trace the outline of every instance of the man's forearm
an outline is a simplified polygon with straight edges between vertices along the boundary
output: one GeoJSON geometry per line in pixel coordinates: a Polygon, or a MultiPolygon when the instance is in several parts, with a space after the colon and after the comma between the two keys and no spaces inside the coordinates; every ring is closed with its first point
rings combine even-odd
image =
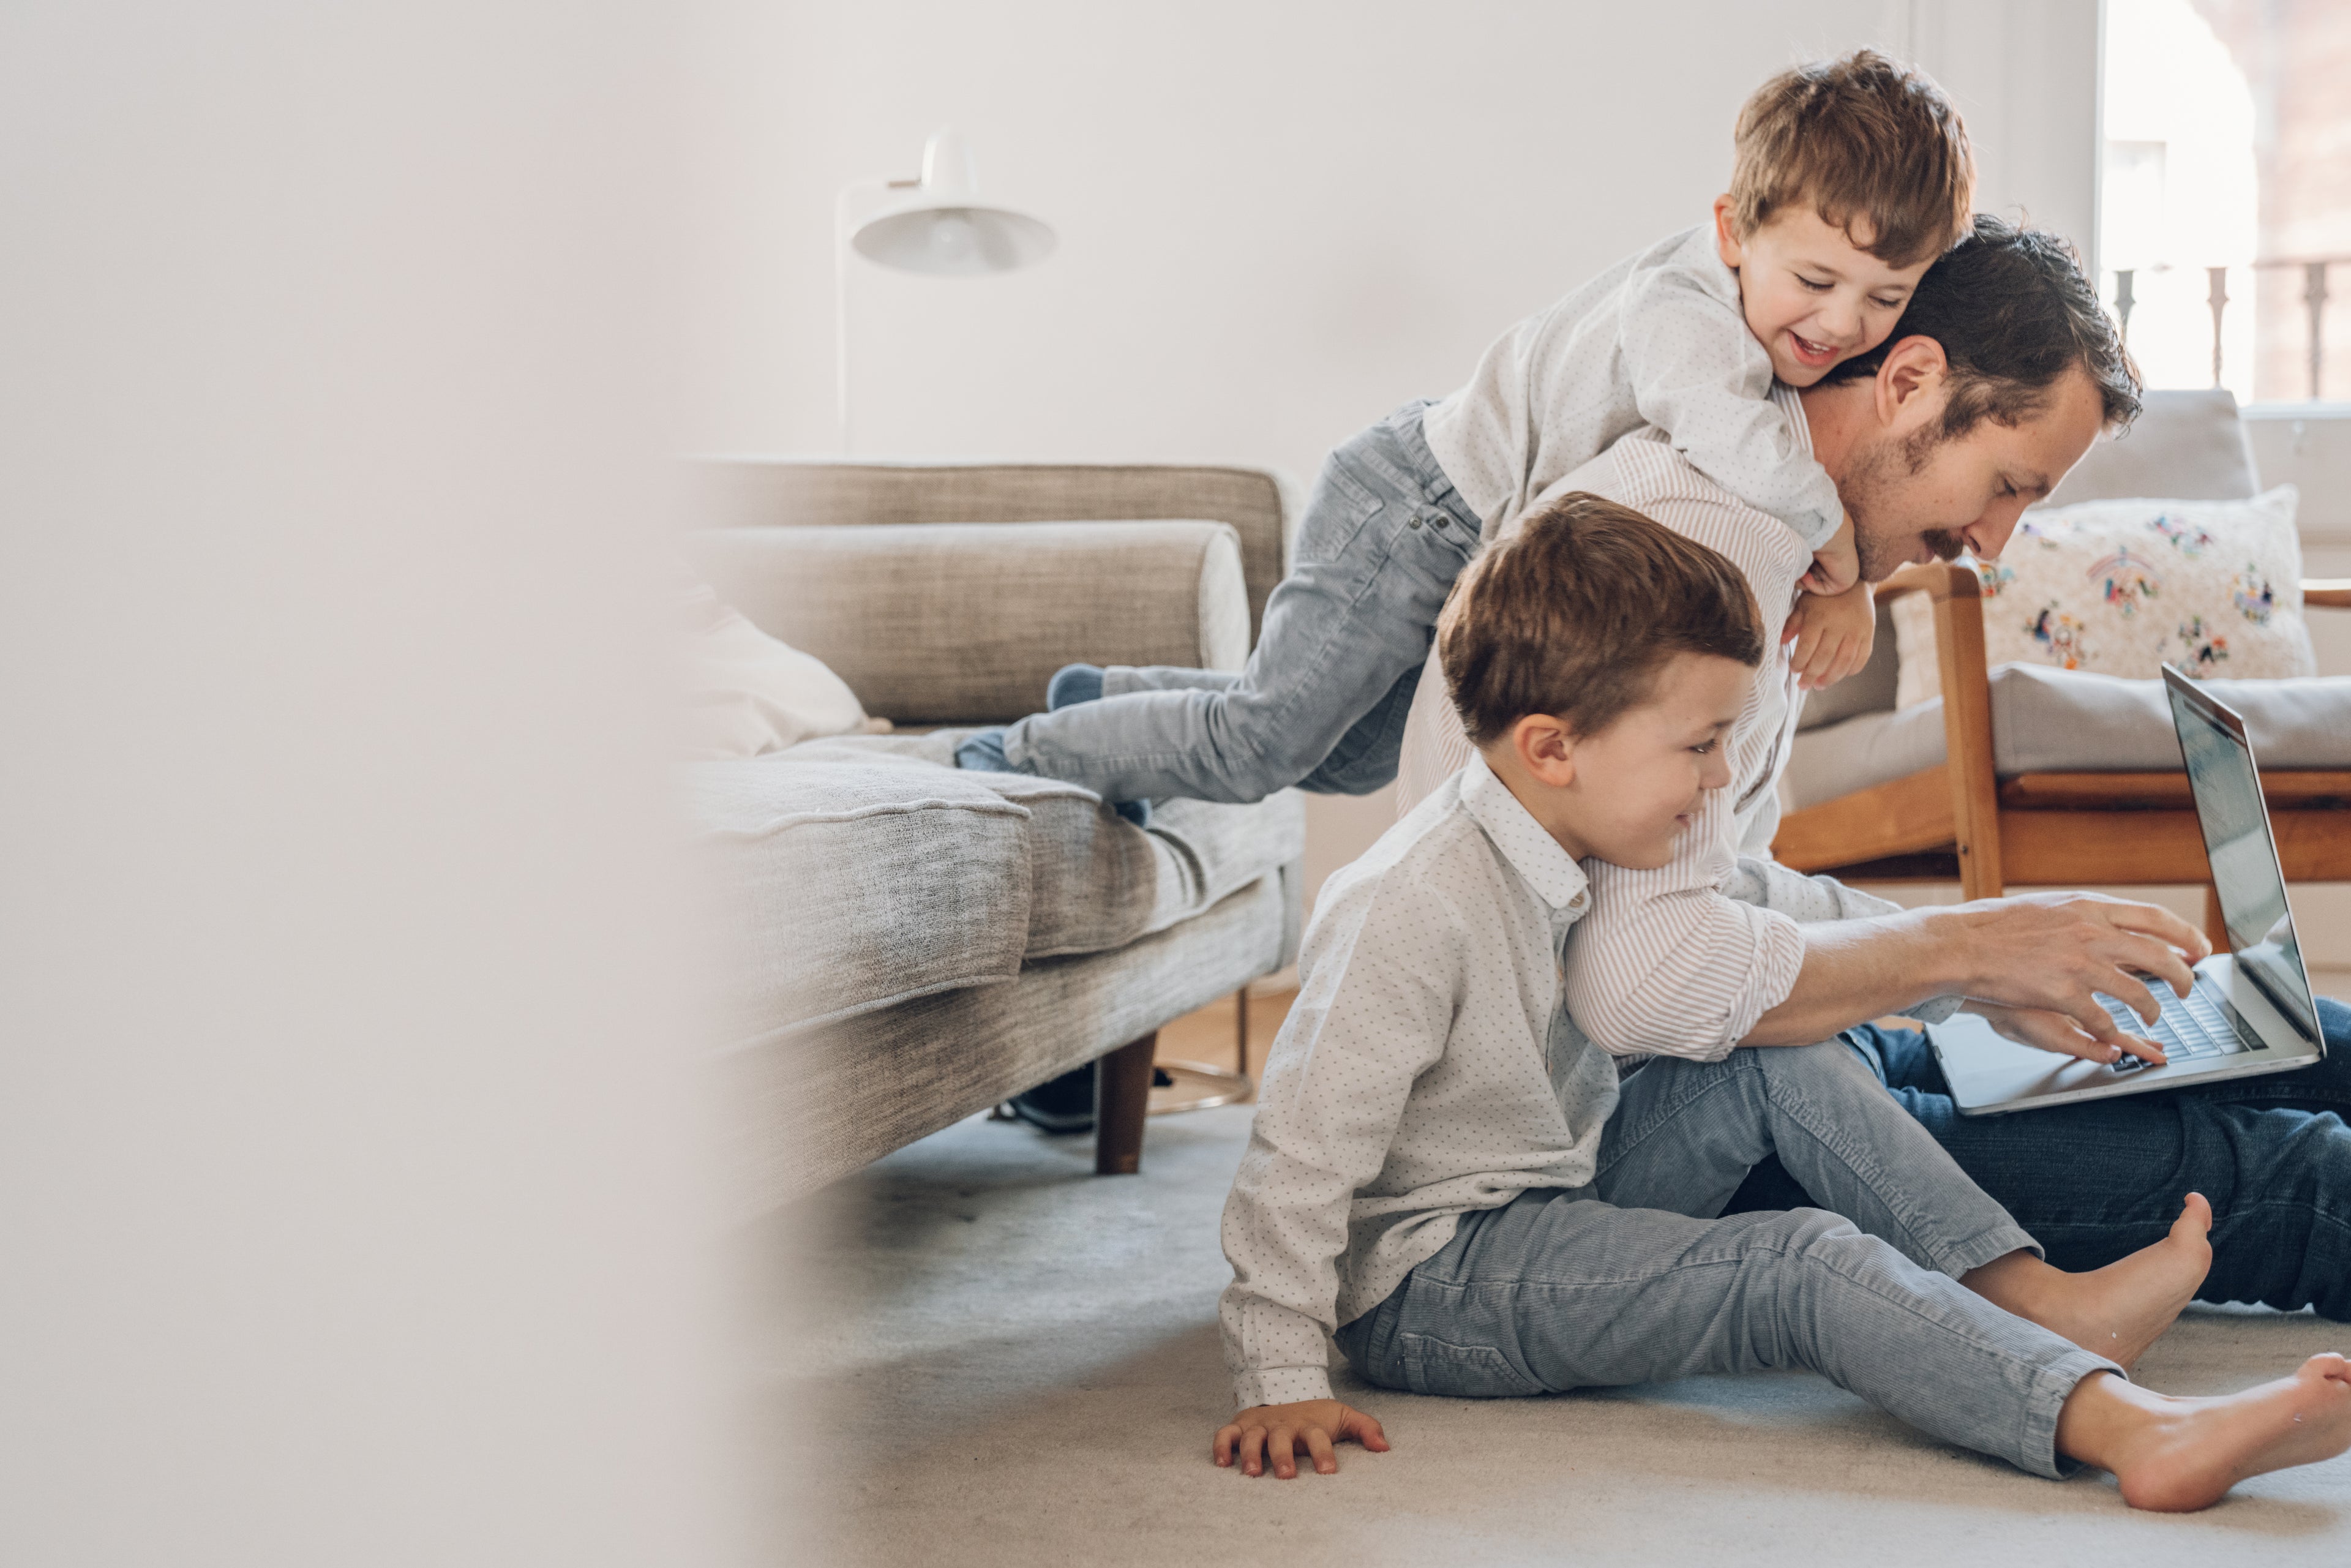
{"type": "Polygon", "coordinates": [[[1803,925],[1805,954],[1794,988],[1785,998],[1763,1013],[1740,1043],[1747,1046],[1800,1045],[1816,1042],[1869,1019],[1899,1012],[1931,998],[1964,990],[1966,981],[1950,933],[1941,928],[1949,919],[1945,911],[1929,909],[1803,925]]]}

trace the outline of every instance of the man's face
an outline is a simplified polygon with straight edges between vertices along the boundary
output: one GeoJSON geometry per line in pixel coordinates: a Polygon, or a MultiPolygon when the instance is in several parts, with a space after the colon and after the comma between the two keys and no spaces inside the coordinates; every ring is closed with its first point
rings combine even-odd
{"type": "Polygon", "coordinates": [[[2025,507],[2046,497],[2091,444],[2104,423],[2103,400],[2087,374],[2076,367],[2055,385],[2043,409],[2012,428],[1986,417],[1963,437],[1942,439],[1938,427],[1949,395],[1941,384],[1921,392],[1854,450],[1837,478],[1840,494],[1855,522],[1863,578],[1880,582],[1901,566],[1971,553],[1980,559],[1996,559],[2010,538],[2025,507]]]}

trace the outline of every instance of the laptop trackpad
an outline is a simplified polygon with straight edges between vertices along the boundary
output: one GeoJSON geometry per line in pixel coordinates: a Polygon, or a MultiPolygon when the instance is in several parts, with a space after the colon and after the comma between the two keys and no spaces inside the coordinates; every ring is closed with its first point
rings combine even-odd
{"type": "Polygon", "coordinates": [[[2110,1067],[2014,1043],[1999,1035],[1986,1019],[1964,1011],[1928,1030],[1955,1100],[1963,1111],[2106,1084],[2136,1073],[2118,1074],[2110,1067]]]}

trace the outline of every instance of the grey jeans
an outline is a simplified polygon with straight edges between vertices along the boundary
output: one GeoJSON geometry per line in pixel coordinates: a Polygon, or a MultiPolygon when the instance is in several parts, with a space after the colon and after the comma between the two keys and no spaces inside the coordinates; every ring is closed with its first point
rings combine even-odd
{"type": "Polygon", "coordinates": [[[1083,785],[1116,800],[1184,797],[1228,802],[1255,801],[1291,785],[1331,793],[1365,794],[1394,779],[1406,719],[1439,610],[1477,547],[1480,525],[1430,453],[1422,433],[1423,401],[1413,402],[1345,443],[1328,459],[1301,524],[1290,571],[1268,599],[1257,647],[1238,674],[1168,667],[1110,667],[1100,700],[1025,718],[1008,727],[1003,749],[1017,768],[1083,785]]]}
{"type": "Polygon", "coordinates": [[[2069,1469],[2053,1448],[2059,1409],[2078,1381],[2116,1364],[1994,1306],[1956,1282],[1957,1276],[2032,1241],[1893,1100],[1850,1049],[1834,1041],[1811,1047],[1739,1050],[1717,1064],[1656,1059],[1630,1077],[1604,1136],[1596,1182],[1583,1190],[1527,1192],[1503,1207],[1462,1215],[1454,1239],[1375,1309],[1339,1329],[1338,1344],[1366,1379],[1383,1386],[1447,1396],[1519,1396],[1729,1372],[1795,1367],[1813,1370],[1928,1433],[2053,1478],[2069,1469]],[[1851,1218],[1812,1208],[1717,1218],[1750,1167],[1773,1153],[1817,1200],[1851,1218]]]}

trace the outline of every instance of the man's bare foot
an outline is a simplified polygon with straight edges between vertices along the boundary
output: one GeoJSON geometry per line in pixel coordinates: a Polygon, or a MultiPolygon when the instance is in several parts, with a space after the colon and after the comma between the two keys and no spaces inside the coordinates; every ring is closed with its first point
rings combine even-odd
{"type": "Polygon", "coordinates": [[[2012,1253],[1964,1276],[1961,1282],[1993,1302],[2128,1369],[2170,1327],[2209,1272],[2211,1261],[2210,1206],[2200,1194],[2191,1194],[2167,1238],[2100,1270],[2073,1275],[2054,1269],[2024,1252],[2012,1253]]]}
{"type": "Polygon", "coordinates": [[[2312,1356],[2293,1375],[2235,1395],[2215,1398],[2175,1398],[2156,1395],[2103,1373],[2084,1380],[2060,1414],[2060,1451],[2113,1472],[2129,1506],[2150,1511],[2186,1511],[2211,1506],[2239,1480],[2276,1469],[2322,1461],[2351,1449],[2351,1362],[2338,1354],[2312,1356]]]}

